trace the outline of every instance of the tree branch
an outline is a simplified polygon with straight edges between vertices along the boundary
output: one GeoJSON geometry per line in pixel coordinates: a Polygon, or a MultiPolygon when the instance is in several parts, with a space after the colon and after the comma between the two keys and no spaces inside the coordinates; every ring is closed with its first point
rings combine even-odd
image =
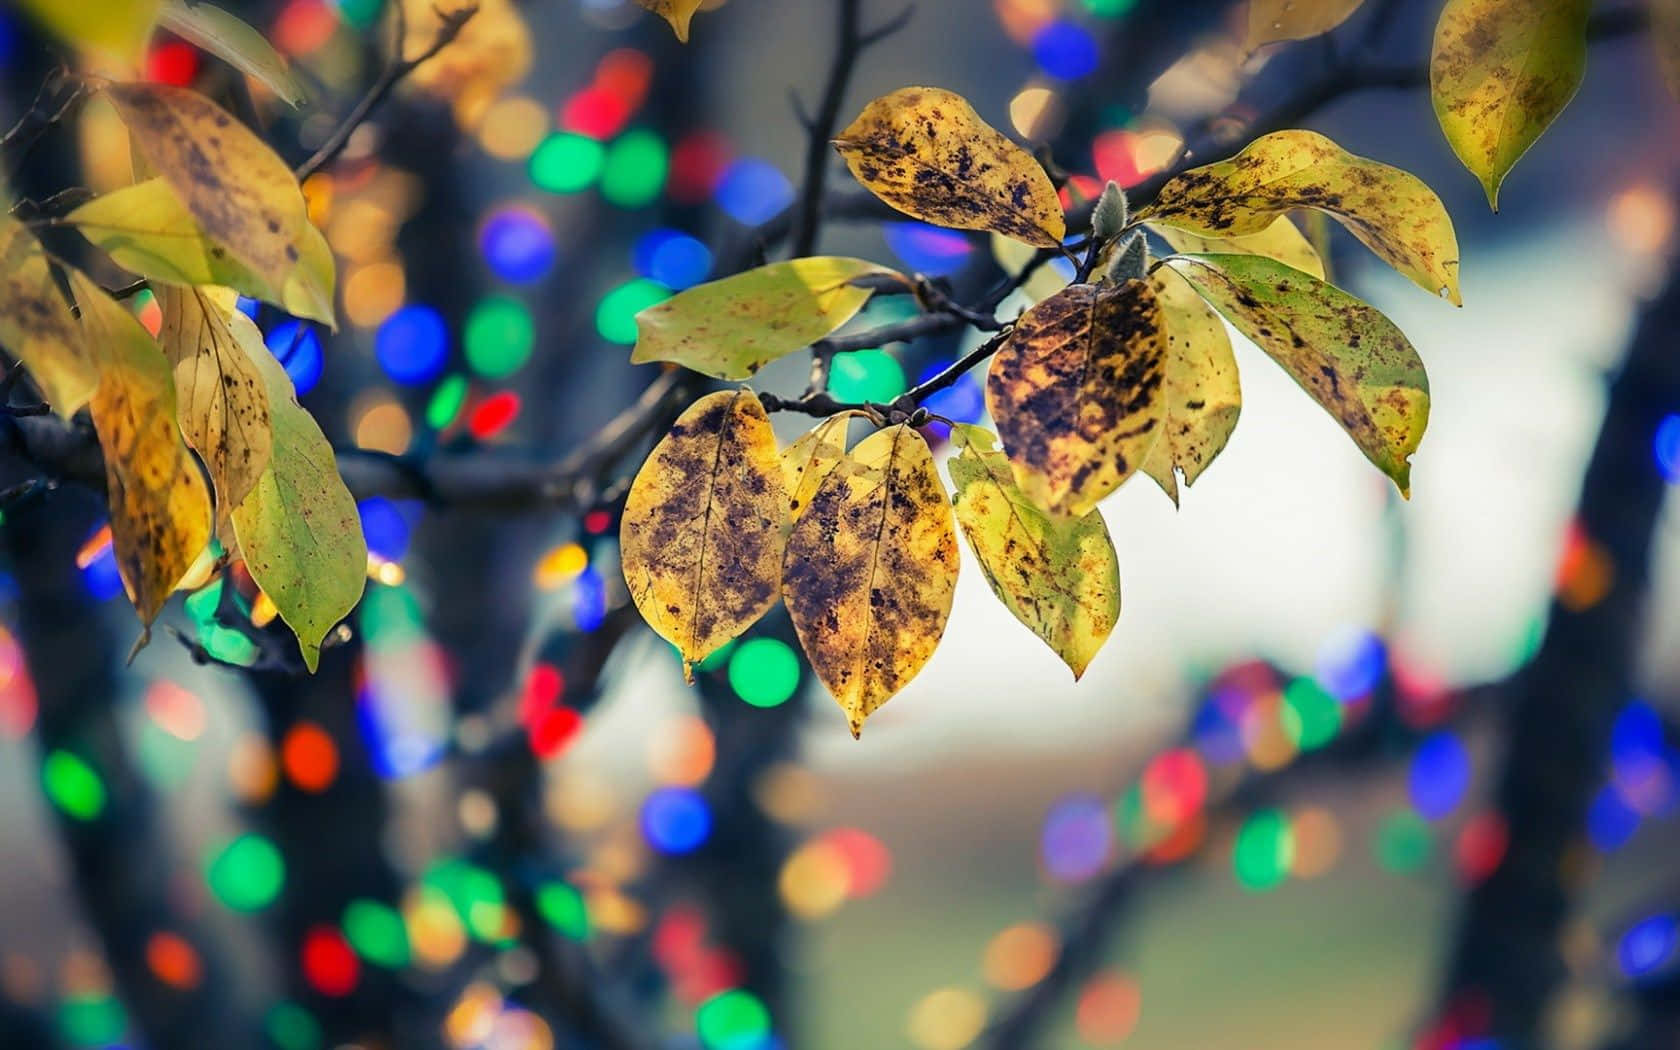
{"type": "Polygon", "coordinates": [[[316,152],[293,171],[300,183],[331,162],[343,149],[356,129],[380,106],[401,81],[455,40],[465,26],[478,13],[478,6],[473,4],[448,12],[438,11],[440,26],[432,43],[420,54],[410,59],[401,58],[406,32],[404,5],[397,2],[394,7],[394,34],[393,55],[398,57],[388,65],[374,84],[316,152]]]}

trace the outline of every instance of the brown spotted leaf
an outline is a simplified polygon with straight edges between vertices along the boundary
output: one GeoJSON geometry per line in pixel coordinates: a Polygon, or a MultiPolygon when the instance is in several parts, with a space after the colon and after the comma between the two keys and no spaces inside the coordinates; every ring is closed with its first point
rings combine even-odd
{"type": "Polygon", "coordinates": [[[211,532],[211,502],[202,474],[183,442],[176,424],[176,396],[169,366],[158,346],[131,313],[78,271],[71,271],[71,287],[80,308],[88,345],[99,355],[100,381],[89,407],[105,460],[111,525],[117,564],[130,598],[143,623],[150,625],[176,586],[209,543],[211,532]]]}
{"type": "Polygon", "coordinates": [[[950,228],[991,231],[1040,247],[1059,248],[1066,231],[1065,220],[1054,186],[1040,164],[1031,155],[983,121],[964,98],[950,91],[927,87],[907,87],[875,100],[833,142],[858,181],[891,207],[929,223],[950,228]]]}
{"type": "Polygon", "coordinates": [[[635,0],[640,6],[666,20],[671,26],[678,40],[684,43],[689,41],[691,17],[702,7],[703,0],[635,0]]]}
{"type": "Polygon", "coordinates": [[[290,296],[313,304],[308,316],[331,318],[335,276],[332,255],[314,250],[309,238],[319,236],[310,223],[301,189],[286,164],[254,133],[204,96],[187,89],[153,83],[117,83],[104,89],[128,128],[137,154],[166,181],[209,239],[273,288],[283,292],[295,282],[299,290],[290,296]]]}
{"type": "Polygon", "coordinates": [[[1337,27],[1362,5],[1363,0],[1249,0],[1245,49],[1250,52],[1269,43],[1305,39],[1323,34],[1337,27]]]}
{"type": "Polygon", "coordinates": [[[845,461],[829,472],[789,536],[783,584],[787,606],[800,641],[814,669],[844,711],[855,738],[868,716],[909,683],[931,656],[941,638],[951,608],[959,562],[951,511],[924,437],[905,424],[875,432],[857,445],[845,461]]]}
{"type": "Polygon", "coordinates": [[[119,265],[154,282],[191,286],[208,284],[228,287],[285,309],[289,313],[330,324],[334,321],[330,295],[322,297],[322,274],[329,289],[333,267],[332,253],[320,231],[309,223],[299,230],[300,263],[278,286],[231,254],[227,248],[205,231],[165,178],[155,177],[102,195],[73,210],[67,217],[87,239],[105,251],[119,265]]]}
{"type": "Polygon", "coordinates": [[[982,428],[960,424],[952,429],[953,442],[961,451],[947,462],[954,486],[954,514],[994,594],[1015,617],[1048,644],[1079,679],[1114,627],[1120,611],[1120,589],[1117,560],[1106,526],[1098,509],[1076,518],[1060,518],[1042,511],[1018,488],[1008,459],[996,446],[996,438],[982,428]]]}
{"type": "Polygon", "coordinates": [[[770,422],[758,397],[745,389],[712,393],[691,405],[654,449],[635,477],[627,497],[621,528],[622,567],[631,597],[652,629],[679,649],[686,671],[747,629],[774,605],[779,592],[788,521],[788,496],[770,422]]]}
{"type": "Polygon", "coordinates": [[[270,356],[255,325],[229,301],[217,303],[211,290],[160,285],[155,292],[163,317],[158,339],[173,368],[180,428],[187,441],[206,464],[216,493],[217,520],[221,521],[247,497],[269,464],[273,439],[268,390],[255,355],[270,356]]]}
{"type": "Polygon", "coordinates": [[[1385,261],[1432,294],[1444,293],[1455,305],[1459,304],[1459,251],[1451,219],[1436,194],[1412,174],[1346,152],[1328,138],[1310,131],[1290,130],[1264,135],[1231,159],[1199,167],[1173,178],[1137,217],[1157,226],[1171,226],[1218,239],[1266,232],[1280,214],[1296,208],[1315,209],[1330,214],[1385,261]]]}
{"type": "Polygon", "coordinates": [[[1162,382],[1167,337],[1155,293],[1147,281],[1072,285],[1024,314],[993,360],[987,379],[986,402],[1023,491],[1038,505],[1056,514],[1082,516],[1138,469],[1159,436],[1163,415],[1162,382]]]}
{"type": "Polygon", "coordinates": [[[846,442],[848,426],[856,414],[848,412],[829,417],[782,451],[780,458],[790,502],[790,519],[796,522],[828,473],[846,458],[846,442]]]}
{"type": "Polygon", "coordinates": [[[1437,24],[1430,64],[1431,96],[1436,115],[1451,147],[1468,169],[1480,179],[1491,206],[1497,212],[1498,191],[1505,176],[1572,99],[1583,77],[1587,53],[1586,28],[1591,0],[1448,0],[1437,24]]]}
{"type": "Polygon", "coordinates": [[[1241,253],[1262,255],[1298,269],[1322,280],[1326,278],[1324,263],[1313,245],[1288,216],[1280,214],[1269,226],[1257,233],[1230,237],[1206,236],[1165,224],[1153,228],[1176,252],[1194,254],[1214,254],[1241,253]]]}
{"type": "Polygon", "coordinates": [[[89,400],[100,381],[95,348],[85,346],[83,333],[55,281],[41,245],[29,231],[5,213],[6,198],[0,194],[0,346],[22,362],[54,410],[67,420],[89,400]]]}
{"type": "Polygon", "coordinates": [[[869,288],[852,283],[871,276],[903,280],[894,270],[860,259],[837,257],[811,257],[773,263],[689,289],[636,314],[638,336],[631,363],[670,362],[716,378],[735,380],[747,379],[768,363],[833,333],[858,313],[873,294],[869,288]]]}
{"type": "Polygon", "coordinates": [[[1174,256],[1167,262],[1235,326],[1269,355],[1340,424],[1370,461],[1392,478],[1403,495],[1409,495],[1410,457],[1423,438],[1430,406],[1427,378],[1422,361],[1400,330],[1376,309],[1328,284],[1267,258],[1243,255],[1174,256]]]}
{"type": "Polygon", "coordinates": [[[297,638],[306,669],[315,671],[323,639],[360,601],[366,582],[368,555],[357,506],[339,473],[333,449],[313,417],[296,400],[292,381],[272,353],[252,354],[265,385],[275,441],[269,463],[249,495],[233,509],[230,518],[237,547],[253,579],[297,638]]]}
{"type": "Polygon", "coordinates": [[[1161,437],[1139,468],[1156,481],[1175,503],[1179,502],[1176,472],[1183,474],[1185,486],[1189,488],[1225,446],[1240,416],[1241,394],[1236,363],[1227,331],[1219,315],[1172,269],[1161,266],[1151,276],[1168,338],[1163,375],[1163,425],[1161,437]]]}

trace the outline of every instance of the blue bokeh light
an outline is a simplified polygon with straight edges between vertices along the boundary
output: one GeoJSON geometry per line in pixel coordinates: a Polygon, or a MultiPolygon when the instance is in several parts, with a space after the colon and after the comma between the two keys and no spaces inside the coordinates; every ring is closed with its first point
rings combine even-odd
{"type": "Polygon", "coordinates": [[[490,214],[480,228],[478,242],[480,251],[490,269],[502,280],[515,284],[523,284],[536,281],[548,273],[557,256],[555,237],[547,221],[542,215],[524,207],[505,207],[490,214]]]}
{"type": "Polygon", "coordinates": [[[1446,817],[1459,805],[1470,785],[1472,777],[1472,763],[1468,752],[1458,737],[1449,731],[1440,731],[1426,738],[1415,753],[1410,768],[1408,786],[1411,802],[1420,815],[1429,820],[1436,821],[1446,817]]]}
{"type": "Polygon", "coordinates": [[[1634,979],[1649,975],[1663,968],[1674,956],[1677,940],[1677,918],[1671,914],[1659,914],[1647,917],[1636,923],[1625,932],[1618,945],[1617,958],[1623,973],[1634,979]]]}
{"type": "Polygon", "coordinates": [[[605,619],[607,600],[605,580],[592,564],[583,570],[574,581],[573,602],[573,613],[577,628],[588,633],[600,628],[605,619]]]}
{"type": "Polygon", "coordinates": [[[449,344],[447,328],[441,315],[433,308],[423,305],[408,305],[394,312],[379,326],[375,341],[375,355],[381,367],[392,380],[402,385],[419,385],[430,381],[439,375],[447,363],[449,344]]]}
{"type": "Polygon", "coordinates": [[[388,561],[400,561],[408,551],[411,530],[408,519],[396,503],[381,497],[374,497],[362,501],[357,505],[369,552],[388,561]]]}
{"type": "Polygon", "coordinates": [[[238,296],[236,300],[236,308],[250,319],[255,320],[261,305],[259,300],[246,296],[238,296]]]}
{"type": "Polygon", "coordinates": [[[1347,628],[1333,634],[1320,646],[1316,663],[1316,675],[1323,689],[1346,704],[1369,694],[1382,679],[1386,671],[1386,651],[1383,641],[1373,632],[1364,628],[1347,628]]]}
{"type": "Polygon", "coordinates": [[[304,322],[289,319],[278,323],[271,328],[265,338],[265,345],[281,364],[292,381],[297,395],[301,397],[309,392],[319,383],[324,367],[324,358],[320,339],[313,327],[304,322]]]}
{"type": "Polygon", "coordinates": [[[102,602],[118,597],[125,593],[113,545],[107,544],[82,570],[83,583],[93,599],[102,602]]]}
{"type": "Polygon", "coordinates": [[[640,237],[634,246],[633,261],[636,271],[642,276],[676,290],[685,289],[704,281],[710,272],[713,260],[710,249],[701,241],[680,231],[669,229],[656,229],[640,237]]]}
{"type": "Polygon", "coordinates": [[[737,160],[725,171],[715,191],[715,200],[722,209],[738,222],[752,227],[770,220],[790,206],[794,199],[794,186],[780,170],[768,162],[753,158],[737,160]]]}
{"type": "Polygon", "coordinates": [[[1032,44],[1035,59],[1047,75],[1061,80],[1074,80],[1088,75],[1096,70],[1101,58],[1097,42],[1091,33],[1077,23],[1065,20],[1056,20],[1045,25],[1034,37],[1032,44]]]}
{"type": "Polygon", "coordinates": [[[1612,786],[1607,785],[1600,790],[1589,805],[1587,819],[1589,839],[1600,852],[1610,853],[1619,849],[1629,841],[1638,829],[1641,822],[1641,815],[1624,801],[1619,792],[1612,786]]]}
{"type": "Polygon", "coordinates": [[[1653,442],[1653,449],[1659,473],[1669,484],[1680,484],[1680,413],[1673,413],[1664,417],[1657,427],[1653,442]]]}
{"type": "Polygon", "coordinates": [[[907,221],[883,223],[883,234],[889,248],[911,269],[930,276],[946,276],[958,272],[967,264],[974,252],[974,247],[968,236],[957,231],[943,229],[920,222],[907,221]]]}
{"type": "Polygon", "coordinates": [[[1109,859],[1113,847],[1114,831],[1108,808],[1098,796],[1080,794],[1064,797],[1054,805],[1047,816],[1041,836],[1040,853],[1045,869],[1054,880],[1065,883],[1084,881],[1098,873],[1109,859]]]}
{"type": "Polygon", "coordinates": [[[640,814],[640,823],[644,836],[655,849],[667,854],[687,854],[700,847],[710,835],[713,819],[708,805],[700,794],[692,789],[677,787],[666,787],[652,791],[644,801],[640,814]]]}

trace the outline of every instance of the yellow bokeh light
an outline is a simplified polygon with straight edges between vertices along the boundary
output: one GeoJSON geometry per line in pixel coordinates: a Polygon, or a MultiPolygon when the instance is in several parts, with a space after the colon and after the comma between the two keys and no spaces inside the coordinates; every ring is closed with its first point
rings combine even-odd
{"type": "Polygon", "coordinates": [[[354,440],[359,447],[399,455],[407,451],[413,432],[411,419],[404,407],[388,394],[375,393],[358,399],[351,409],[354,440]]]}
{"type": "Polygon", "coordinates": [[[1052,89],[1044,87],[1029,87],[1018,93],[1010,102],[1009,113],[1011,122],[1019,136],[1032,140],[1045,140],[1057,134],[1065,117],[1065,111],[1057,95],[1052,89]]]}
{"type": "Polygon", "coordinates": [[[535,583],[540,589],[549,590],[559,587],[577,577],[588,565],[588,555],[584,548],[576,543],[566,543],[549,550],[538,563],[534,575],[535,583]]]}
{"type": "Polygon", "coordinates": [[[1030,987],[1043,979],[1055,962],[1059,951],[1058,940],[1053,930],[1044,923],[1032,922],[1013,925],[999,932],[988,944],[983,957],[983,974],[988,983],[1000,989],[1014,991],[1030,987]]]}
{"type": "Polygon", "coordinates": [[[927,994],[912,1007],[907,1026],[907,1035],[911,1043],[922,1050],[961,1050],[972,1042],[984,1028],[987,1016],[986,1002],[976,993],[968,989],[944,987],[927,994]]]}
{"type": "Polygon", "coordinates": [[[235,740],[230,750],[228,761],[228,776],[234,795],[240,802],[250,805],[262,804],[271,796],[277,784],[278,772],[273,752],[265,738],[261,734],[246,731],[235,740]]]}
{"type": "Polygon", "coordinates": [[[845,900],[849,884],[849,872],[845,857],[835,846],[819,841],[800,846],[784,863],[778,881],[779,892],[788,910],[797,917],[808,920],[820,919],[834,912],[845,900]]]}
{"type": "Polygon", "coordinates": [[[402,306],[406,295],[405,269],[399,263],[387,260],[355,266],[346,275],[343,286],[343,300],[345,317],[352,325],[363,328],[375,328],[402,306]]]}
{"type": "Polygon", "coordinates": [[[530,154],[547,133],[550,127],[547,109],[537,100],[524,96],[509,96],[496,101],[486,111],[478,131],[479,142],[484,150],[492,156],[504,160],[518,160],[530,154]]]}
{"type": "Polygon", "coordinates": [[[452,965],[466,948],[466,934],[455,909],[447,896],[439,890],[429,887],[417,887],[404,896],[401,910],[415,960],[424,967],[438,971],[452,965]]]}
{"type": "Polygon", "coordinates": [[[712,732],[699,716],[682,716],[665,720],[649,739],[648,762],[650,771],[660,783],[690,786],[703,782],[711,772],[715,758],[715,740],[712,732]]]}

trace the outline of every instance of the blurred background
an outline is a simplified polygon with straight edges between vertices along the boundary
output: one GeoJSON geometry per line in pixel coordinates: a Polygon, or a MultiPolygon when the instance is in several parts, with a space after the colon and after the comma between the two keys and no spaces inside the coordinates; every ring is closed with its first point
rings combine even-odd
{"type": "MultiPolygon", "coordinates": [[[[313,679],[292,674],[271,607],[237,571],[170,607],[152,644],[124,666],[138,627],[118,581],[100,495],[68,484],[6,504],[0,523],[0,1044],[7,1047],[566,1048],[1191,1047],[1230,1050],[1680,1048],[1680,499],[1680,292],[1671,273],[1680,125],[1636,6],[1600,3],[1583,90],[1507,182],[1497,216],[1445,145],[1420,82],[1439,2],[1369,2],[1330,37],[1241,55],[1243,5],[1211,0],[930,0],[858,62],[840,116],[909,83],[949,87],[1015,139],[1046,146],[1071,205],[1113,180],[1142,190],[1181,153],[1217,160],[1275,123],[1321,129],[1350,151],[1414,171],[1441,195],[1458,226],[1465,307],[1430,300],[1337,229],[1305,221],[1340,283],[1393,317],[1428,364],[1434,405],[1407,503],[1264,354],[1237,338],[1245,411],[1229,447],[1178,507],[1141,477],[1103,504],[1122,567],[1121,624],[1080,683],[991,597],[968,551],[944,644],[856,743],[776,613],[683,684],[676,655],[629,608],[616,558],[617,502],[652,433],[576,501],[514,497],[463,504],[414,484],[370,486],[369,464],[423,471],[441,456],[495,470],[560,460],[635,400],[659,372],[627,364],[638,309],[784,250],[773,232],[798,193],[807,138],[789,91],[814,111],[835,46],[837,0],[708,2],[687,46],[629,0],[484,0],[460,38],[408,77],[305,192],[339,260],[338,333],[248,304],[357,489],[370,550],[368,593],[313,679]]],[[[313,102],[290,111],[185,42],[159,33],[146,75],[238,100],[288,162],[309,156],[391,60],[395,0],[226,0],[289,57],[313,102]]],[[[820,247],[943,279],[972,300],[1021,262],[1008,246],[856,208],[857,188],[835,163],[820,247]]],[[[89,104],[6,167],[19,196],[127,182],[128,146],[113,114],[89,104]]],[[[839,355],[832,389],[840,399],[888,400],[981,340],[971,332],[839,355]]],[[[0,10],[0,122],[22,119],[60,56],[10,8],[0,10]]],[[[799,353],[760,374],[758,388],[797,395],[810,362],[799,353]]],[[[409,56],[437,33],[429,2],[403,0],[409,56]]],[[[939,413],[981,419],[976,376],[940,395],[939,413]]],[[[0,442],[0,490],[32,475],[0,442]]],[[[879,299],[853,327],[880,325],[907,304],[879,299]]],[[[863,0],[866,27],[899,14],[891,0],[863,0]]],[[[1004,304],[1007,318],[1045,292],[1039,281],[1004,304]]]]}

